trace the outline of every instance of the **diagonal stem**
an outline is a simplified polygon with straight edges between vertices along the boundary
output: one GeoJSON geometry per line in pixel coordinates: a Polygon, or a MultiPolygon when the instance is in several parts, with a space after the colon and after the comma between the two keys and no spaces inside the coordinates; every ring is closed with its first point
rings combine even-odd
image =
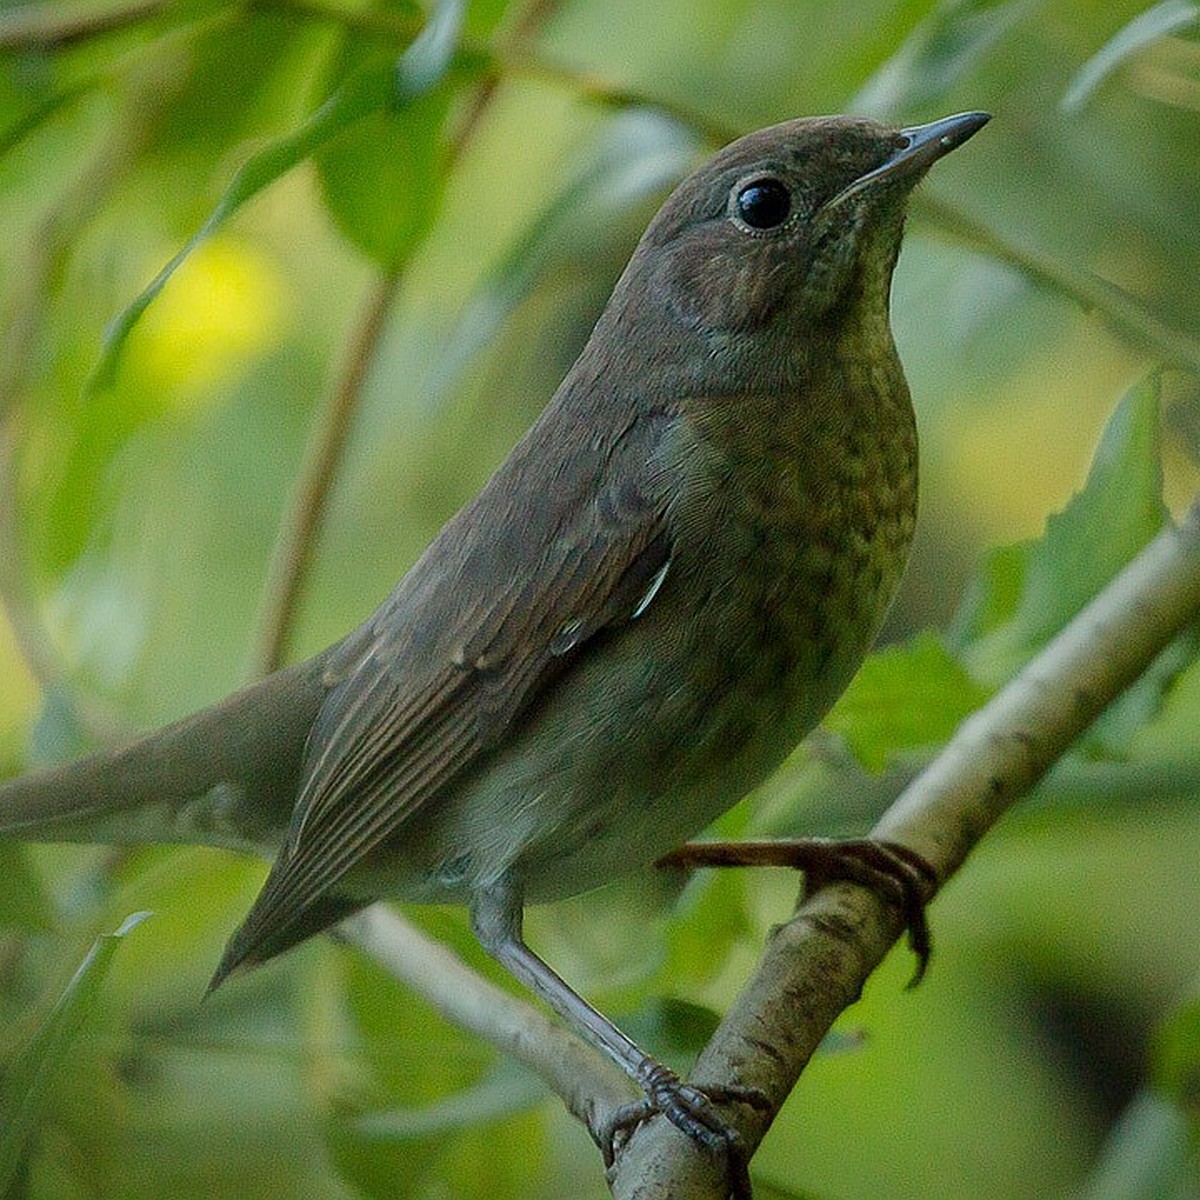
{"type": "Polygon", "coordinates": [[[398,272],[391,271],[377,278],[367,295],[347,349],[344,365],[317,414],[306,458],[279,531],[268,570],[252,661],[252,673],[257,676],[278,669],[285,660],[296,611],[314,555],[316,543],[364,383],[373,360],[400,277],[398,272]]]}

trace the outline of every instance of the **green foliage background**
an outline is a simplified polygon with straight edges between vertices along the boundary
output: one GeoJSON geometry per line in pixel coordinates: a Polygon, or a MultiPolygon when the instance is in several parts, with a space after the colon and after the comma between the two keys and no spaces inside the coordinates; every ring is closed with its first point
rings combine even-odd
{"type": "MultiPolygon", "coordinates": [[[[470,1],[457,31],[455,6],[339,0],[50,0],[0,11],[0,597],[0,776],[163,722],[232,690],[250,670],[271,548],[325,400],[365,343],[369,360],[290,642],[293,657],[317,649],[363,618],[540,409],[578,349],[644,223],[673,180],[724,138],[796,114],[852,110],[903,123],[984,107],[994,123],[934,173],[918,198],[895,286],[894,325],[920,416],[924,478],[921,538],[888,638],[822,732],[725,825],[747,833],[861,831],[922,760],[1156,530],[1196,490],[1200,428],[1200,14],[1194,4],[1078,0],[854,0],[470,1]],[[147,307],[131,304],[199,230],[204,235],[147,307]]],[[[535,1080],[443,1021],[349,949],[319,942],[197,1004],[224,939],[252,898],[264,866],[210,850],[0,846],[0,1186],[21,1197],[599,1197],[606,1193],[594,1148],[535,1080]]],[[[896,954],[812,1066],[754,1164],[762,1196],[1186,1197],[1200,1195],[1194,1149],[1200,1105],[1200,671],[1189,642],[1176,646],[982,848],[934,905],[935,968],[916,994],[900,990],[911,964],[896,954]]],[[[684,1065],[794,898],[793,879],[750,873],[673,884],[644,878],[531,915],[531,940],[583,991],[669,1060],[684,1065]]],[[[485,970],[459,911],[411,914],[485,970]]]]}

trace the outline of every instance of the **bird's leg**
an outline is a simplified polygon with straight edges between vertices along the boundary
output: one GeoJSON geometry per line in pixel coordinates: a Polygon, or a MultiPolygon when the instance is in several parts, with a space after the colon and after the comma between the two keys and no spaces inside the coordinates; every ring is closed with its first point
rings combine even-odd
{"type": "Polygon", "coordinates": [[[937,874],[921,855],[898,843],[880,839],[864,838],[842,839],[808,838],[733,842],[689,842],[656,862],[659,867],[675,868],[784,866],[804,871],[806,894],[812,894],[833,880],[846,880],[866,887],[901,910],[917,966],[909,986],[915,986],[925,974],[932,949],[925,908],[938,883],[937,874]]]}
{"type": "MultiPolygon", "coordinates": [[[[746,1153],[740,1137],[713,1106],[712,1100],[724,1098],[725,1093],[710,1095],[682,1081],[673,1071],[656,1061],[570,987],[549,965],[525,944],[522,933],[523,899],[519,886],[507,880],[476,891],[471,902],[472,929],[484,949],[522,983],[543,1000],[580,1036],[614,1060],[644,1092],[646,1098],[622,1107],[598,1128],[589,1129],[604,1155],[607,1167],[612,1165],[617,1137],[658,1112],[687,1135],[725,1159],[731,1196],[738,1200],[750,1200],[746,1153]]],[[[738,1098],[756,1104],[756,1098],[739,1094],[738,1098]]]]}

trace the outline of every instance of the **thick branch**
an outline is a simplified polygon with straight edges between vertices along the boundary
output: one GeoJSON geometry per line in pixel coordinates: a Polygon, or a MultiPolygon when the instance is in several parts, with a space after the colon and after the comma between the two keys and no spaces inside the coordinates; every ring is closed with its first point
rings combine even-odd
{"type": "MultiPolygon", "coordinates": [[[[874,835],[900,841],[924,855],[944,881],[959,867],[975,844],[1012,804],[1025,794],[1088,726],[1200,612],[1200,500],[1179,529],[1162,533],[1001,692],[962,725],[940,756],[903,793],[875,827],[874,835]]],[[[824,888],[771,936],[756,971],[698,1061],[692,1077],[698,1084],[758,1089],[771,1101],[769,1110],[734,1105],[726,1112],[750,1149],[756,1147],[823,1036],[843,1009],[859,996],[863,983],[901,933],[898,915],[869,892],[845,883],[824,888]]],[[[617,1200],[686,1196],[691,1200],[724,1200],[725,1186],[719,1164],[659,1118],[640,1129],[619,1161],[612,1182],[617,1200]]]]}

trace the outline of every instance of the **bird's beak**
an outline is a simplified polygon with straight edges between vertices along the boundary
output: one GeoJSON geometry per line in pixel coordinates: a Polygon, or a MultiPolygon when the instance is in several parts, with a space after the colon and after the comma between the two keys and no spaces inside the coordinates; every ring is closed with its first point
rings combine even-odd
{"type": "Polygon", "coordinates": [[[884,162],[852,182],[823,206],[826,210],[834,208],[855,194],[884,180],[905,179],[914,184],[939,159],[965,142],[990,120],[990,114],[982,112],[968,112],[947,117],[937,121],[899,130],[900,145],[884,162]]]}

